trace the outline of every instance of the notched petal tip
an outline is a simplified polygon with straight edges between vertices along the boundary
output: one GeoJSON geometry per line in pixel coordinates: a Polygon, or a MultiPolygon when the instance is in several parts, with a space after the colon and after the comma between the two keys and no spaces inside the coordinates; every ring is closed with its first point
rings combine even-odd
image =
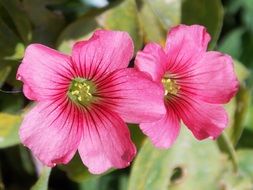
{"type": "Polygon", "coordinates": [[[78,149],[81,158],[83,162],[88,168],[91,173],[96,174],[100,174],[105,172],[111,168],[124,168],[128,166],[133,159],[136,153],[136,149],[134,144],[132,142],[129,131],[126,125],[120,117],[116,114],[105,107],[96,107],[90,114],[86,115],[87,125],[84,129],[84,135],[78,149]]]}
{"type": "Polygon", "coordinates": [[[91,77],[85,75],[94,75],[96,73],[105,73],[104,70],[108,73],[112,72],[117,69],[126,68],[133,56],[134,51],[134,47],[133,42],[131,38],[127,32],[116,31],[102,30],[97,30],[89,40],[85,41],[78,42],[73,46],[72,53],[72,59],[78,73],[84,77],[91,77]],[[84,73],[87,69],[91,71],[88,73],[84,73]]]}
{"type": "Polygon", "coordinates": [[[140,127],[144,134],[145,134],[150,138],[152,142],[157,148],[164,149],[170,148],[175,142],[179,134],[180,130],[180,122],[178,117],[172,108],[168,107],[167,109],[167,113],[163,115],[161,119],[151,123],[142,123],[141,122],[140,127]]]}
{"type": "Polygon", "coordinates": [[[148,73],[152,78],[154,81],[159,82],[160,82],[165,72],[167,61],[168,61],[165,53],[162,47],[159,45],[155,43],[150,43],[146,45],[143,51],[139,51],[136,56],[135,61],[135,68],[140,71],[148,73]]]}
{"type": "Polygon", "coordinates": [[[62,102],[58,102],[59,106],[56,102],[42,102],[44,103],[39,103],[25,116],[19,131],[19,136],[22,143],[29,148],[36,157],[45,165],[52,167],[56,164],[65,164],[69,162],[74,155],[76,151],[80,141],[82,132],[79,126],[76,110],[71,107],[64,107],[62,102]]]}
{"type": "Polygon", "coordinates": [[[182,46],[182,43],[188,44],[186,45],[190,47],[187,49],[195,49],[196,52],[201,51],[206,51],[209,41],[210,43],[211,37],[209,33],[208,33],[206,28],[204,26],[198,25],[186,25],[182,24],[172,28],[167,34],[166,46],[165,48],[167,53],[171,48],[175,48],[177,46],[182,46]]]}

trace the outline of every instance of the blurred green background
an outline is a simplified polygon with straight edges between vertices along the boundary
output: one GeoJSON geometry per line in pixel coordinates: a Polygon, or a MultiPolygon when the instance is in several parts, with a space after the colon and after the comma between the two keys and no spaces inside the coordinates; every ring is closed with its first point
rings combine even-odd
{"type": "Polygon", "coordinates": [[[253,0],[109,0],[0,0],[0,89],[13,93],[0,92],[0,189],[15,190],[47,190],[185,190],[253,190],[253,111],[252,91],[253,81],[253,0]],[[180,137],[172,148],[167,150],[158,150],[143,136],[136,125],[129,125],[133,139],[138,148],[138,153],[131,167],[121,170],[112,170],[101,176],[96,176],[89,174],[77,154],[68,165],[55,167],[51,170],[40,165],[26,148],[21,145],[18,136],[18,130],[24,114],[32,104],[21,94],[22,84],[15,80],[16,70],[22,59],[26,46],[31,43],[41,43],[60,50],[65,53],[69,53],[74,42],[81,39],[86,39],[98,28],[128,31],[135,43],[135,51],[141,50],[146,43],[152,41],[164,44],[166,35],[168,29],[180,23],[191,24],[201,24],[207,27],[212,39],[209,49],[218,50],[230,54],[234,60],[236,72],[240,81],[240,89],[236,97],[226,106],[230,119],[229,126],[217,141],[207,140],[199,142],[195,140],[190,132],[182,129],[180,137]]]}

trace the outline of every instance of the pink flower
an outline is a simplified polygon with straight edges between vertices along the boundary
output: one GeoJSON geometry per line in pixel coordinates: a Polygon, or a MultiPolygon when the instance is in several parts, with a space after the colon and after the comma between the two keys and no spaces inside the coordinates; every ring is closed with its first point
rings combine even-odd
{"type": "Polygon", "coordinates": [[[147,44],[143,51],[138,53],[135,62],[136,68],[149,74],[156,83],[164,87],[164,103],[167,109],[167,113],[161,119],[154,122],[149,122],[141,123],[140,127],[146,135],[150,137],[153,143],[158,147],[165,148],[169,147],[173,144],[179,133],[180,129],[180,121],[181,119],[199,141],[209,137],[214,139],[218,137],[227,125],[228,119],[226,112],[221,104],[227,103],[236,93],[238,88],[238,82],[234,73],[232,60],[230,56],[221,53],[216,51],[212,51],[206,52],[210,37],[205,28],[198,25],[187,26],[183,24],[172,29],[168,34],[165,48],[163,49],[157,44],[153,43],[147,44]]]}
{"type": "Polygon", "coordinates": [[[101,173],[112,167],[119,168],[127,167],[132,160],[136,153],[136,149],[130,138],[130,136],[127,126],[124,122],[150,122],[162,117],[165,111],[162,96],[163,92],[159,86],[143,73],[136,70],[126,68],[133,55],[133,42],[127,33],[99,30],[89,40],[76,43],[73,48],[72,55],[69,56],[39,44],[32,44],[26,50],[24,58],[18,70],[17,78],[24,83],[23,90],[26,97],[32,100],[36,101],[36,105],[24,118],[20,131],[20,137],[23,144],[30,148],[35,156],[47,166],[52,166],[62,163],[67,164],[78,149],[83,162],[89,169],[89,171],[96,174],[101,173]]]}

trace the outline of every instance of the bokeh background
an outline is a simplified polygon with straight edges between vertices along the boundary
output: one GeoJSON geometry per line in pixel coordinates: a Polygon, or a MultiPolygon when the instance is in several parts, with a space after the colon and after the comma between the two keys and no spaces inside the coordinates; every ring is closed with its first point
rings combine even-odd
{"type": "Polygon", "coordinates": [[[0,88],[4,91],[0,91],[0,189],[15,190],[26,190],[31,188],[35,190],[173,190],[253,190],[253,106],[252,97],[253,75],[253,0],[109,0],[0,0],[0,88]],[[145,139],[136,125],[129,124],[133,139],[138,148],[137,156],[129,168],[118,170],[112,170],[103,175],[98,176],[90,175],[77,154],[68,165],[61,165],[52,169],[43,167],[19,141],[18,130],[24,114],[29,110],[33,103],[28,101],[22,94],[22,84],[15,79],[16,70],[22,59],[26,46],[31,43],[41,43],[69,54],[74,41],[88,38],[95,29],[99,28],[128,31],[135,43],[135,51],[141,50],[146,43],[152,41],[164,44],[167,32],[171,27],[181,23],[190,24],[201,24],[206,26],[213,39],[209,46],[210,50],[218,50],[230,54],[234,60],[236,73],[240,81],[240,89],[237,95],[226,107],[230,117],[229,128],[215,141],[210,140],[198,141],[193,138],[189,131],[182,129],[180,137],[172,148],[167,150],[159,150],[153,147],[149,141],[145,139]]]}

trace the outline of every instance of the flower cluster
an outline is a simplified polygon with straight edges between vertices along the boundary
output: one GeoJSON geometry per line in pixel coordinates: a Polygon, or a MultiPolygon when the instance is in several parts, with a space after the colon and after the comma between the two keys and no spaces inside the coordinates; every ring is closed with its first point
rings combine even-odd
{"type": "Polygon", "coordinates": [[[91,173],[98,174],[104,172],[110,168],[123,168],[128,166],[136,154],[136,149],[132,141],[126,123],[138,123],[143,132],[148,136],[157,147],[168,147],[172,145],[179,133],[181,119],[197,139],[217,138],[227,125],[227,115],[221,104],[227,103],[235,94],[238,88],[238,83],[234,73],[232,61],[229,56],[215,51],[205,52],[210,38],[204,27],[196,25],[190,26],[181,25],[172,29],[168,34],[166,45],[164,49],[155,43],[147,44],[143,51],[138,52],[135,61],[135,68],[127,68],[129,63],[133,56],[133,43],[129,35],[125,32],[100,30],[96,31],[89,40],[78,42],[73,46],[71,56],[66,55],[40,44],[33,44],[27,47],[22,63],[19,67],[17,74],[17,79],[23,82],[23,92],[27,98],[36,102],[35,107],[26,114],[20,129],[20,137],[23,144],[32,150],[33,154],[44,164],[51,167],[57,164],[67,164],[78,150],[80,157],[91,173]]]}

